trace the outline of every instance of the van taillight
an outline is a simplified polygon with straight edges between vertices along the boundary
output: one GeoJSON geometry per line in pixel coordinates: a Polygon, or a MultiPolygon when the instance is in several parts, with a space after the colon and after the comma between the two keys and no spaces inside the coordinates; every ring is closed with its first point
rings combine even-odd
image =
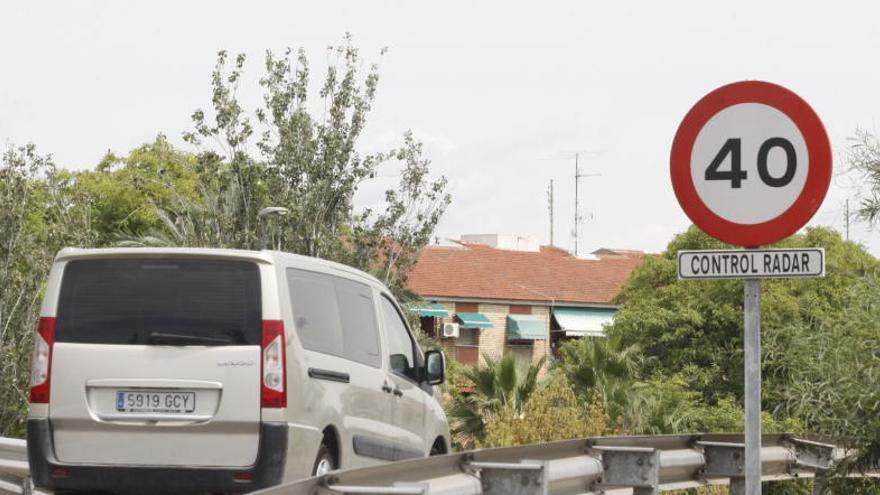
{"type": "Polygon", "coordinates": [[[55,330],[55,317],[41,317],[34,335],[33,344],[32,366],[30,382],[30,403],[48,403],[50,394],[51,360],[55,330]]]}
{"type": "Polygon", "coordinates": [[[262,372],[261,391],[261,407],[270,408],[284,408],[287,404],[286,379],[286,353],[283,322],[279,320],[262,320],[262,336],[261,345],[262,355],[261,368],[262,372]]]}

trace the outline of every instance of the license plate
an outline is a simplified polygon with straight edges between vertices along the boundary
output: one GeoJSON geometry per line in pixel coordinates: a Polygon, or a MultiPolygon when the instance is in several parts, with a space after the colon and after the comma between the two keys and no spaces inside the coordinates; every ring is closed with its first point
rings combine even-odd
{"type": "Polygon", "coordinates": [[[137,391],[116,391],[116,408],[117,412],[138,413],[189,413],[194,411],[196,398],[194,392],[137,391]]]}

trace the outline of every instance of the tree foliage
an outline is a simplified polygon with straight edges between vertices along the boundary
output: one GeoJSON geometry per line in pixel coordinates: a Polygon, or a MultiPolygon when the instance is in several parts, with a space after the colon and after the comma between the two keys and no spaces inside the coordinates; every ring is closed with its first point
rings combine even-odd
{"type": "Polygon", "coordinates": [[[857,214],[860,219],[871,224],[876,224],[880,214],[880,141],[875,134],[857,128],[854,135],[850,140],[850,145],[846,153],[846,160],[851,171],[855,173],[859,181],[860,191],[859,205],[857,214]]]}
{"type": "MultiPolygon", "coordinates": [[[[876,321],[880,321],[879,262],[859,245],[842,240],[837,232],[815,227],[779,243],[778,247],[823,247],[827,256],[825,278],[762,280],[761,313],[764,428],[830,435],[851,448],[850,462],[844,464],[843,469],[863,469],[880,461],[880,425],[877,421],[877,409],[880,405],[880,347],[876,321]]],[[[678,281],[675,272],[677,250],[726,247],[693,228],[674,239],[663,254],[648,258],[631,275],[619,297],[621,307],[609,333],[626,345],[638,345],[645,353],[638,379],[628,397],[627,431],[648,433],[721,429],[741,430],[742,382],[743,287],[740,281],[678,281]]]]}
{"type": "Polygon", "coordinates": [[[529,397],[519,412],[510,401],[495,412],[489,414],[485,421],[485,436],[478,444],[482,447],[498,447],[607,435],[614,432],[608,421],[608,415],[599,403],[583,401],[579,399],[564,373],[551,373],[529,397]]]}
{"type": "Polygon", "coordinates": [[[7,149],[0,160],[0,375],[3,379],[0,383],[0,436],[22,435],[28,399],[31,342],[38,315],[43,284],[56,251],[67,245],[90,246],[95,240],[96,235],[91,229],[90,197],[78,188],[71,174],[57,170],[50,156],[40,155],[33,145],[7,149]]]}
{"type": "Polygon", "coordinates": [[[163,226],[160,212],[171,207],[178,198],[196,199],[201,178],[194,168],[196,158],[191,154],[177,150],[160,133],[153,142],[134,149],[126,156],[121,157],[109,152],[94,170],[87,170],[76,174],[76,185],[94,199],[91,205],[91,213],[99,244],[112,244],[123,238],[136,238],[155,231],[163,226]]]}
{"type": "Polygon", "coordinates": [[[634,345],[624,346],[618,336],[586,338],[566,342],[560,349],[560,359],[557,364],[585,401],[596,402],[609,414],[609,421],[619,425],[622,420],[629,393],[638,372],[641,356],[638,346],[634,345]]]}
{"type": "Polygon", "coordinates": [[[484,438],[486,433],[486,420],[490,415],[498,412],[507,407],[511,408],[511,414],[520,414],[526,402],[537,386],[539,373],[543,365],[543,359],[538,363],[523,364],[511,354],[507,354],[497,360],[489,356],[484,356],[487,366],[478,368],[467,368],[463,373],[464,388],[469,389],[466,393],[459,392],[455,394],[447,411],[454,441],[459,447],[468,448],[484,438]]]}
{"type": "Polygon", "coordinates": [[[362,154],[356,146],[375,98],[379,79],[378,66],[372,63],[363,75],[363,60],[348,36],[342,45],[328,49],[330,62],[317,96],[322,112],[310,112],[310,66],[304,51],[287,50],[282,57],[267,51],[264,76],[259,80],[264,92],[263,105],[250,114],[236,97],[246,60],[244,55],[236,56],[230,68],[228,53],[220,52],[212,78],[212,112],[197,110],[193,115],[194,130],[186,134],[186,139],[200,148],[199,165],[215,181],[215,187],[202,191],[201,202],[179,201],[165,212],[166,224],[173,226],[171,240],[188,246],[203,243],[206,236],[197,231],[206,206],[227,220],[209,232],[224,232],[219,241],[224,245],[257,249],[269,237],[281,250],[339,261],[374,273],[396,292],[401,292],[418,250],[426,244],[450,201],[445,178],[430,179],[429,162],[424,156],[422,145],[407,131],[400,146],[386,151],[362,154]],[[401,167],[399,186],[386,192],[384,211],[355,210],[354,197],[362,182],[375,177],[379,166],[385,164],[401,167]],[[290,212],[271,226],[258,224],[255,213],[265,206],[283,206],[290,212]]]}
{"type": "MultiPolygon", "coordinates": [[[[621,307],[609,332],[620,337],[624,345],[638,345],[647,357],[640,376],[647,378],[659,373],[664,376],[681,375],[711,405],[724,398],[741,399],[743,387],[742,376],[743,286],[741,281],[678,281],[676,273],[676,255],[679,249],[707,249],[728,247],[692,228],[675,238],[661,255],[648,257],[631,275],[618,297],[621,307]]],[[[777,247],[823,247],[826,251],[826,277],[817,278],[766,280],[762,282],[761,305],[762,359],[765,384],[765,408],[774,409],[781,403],[780,387],[785,385],[791,372],[789,360],[783,359],[791,342],[802,334],[801,329],[834,315],[841,315],[860,300],[862,294],[869,290],[868,277],[880,268],[878,261],[856,244],[843,241],[837,233],[824,228],[815,228],[779,243],[777,247]]]]}

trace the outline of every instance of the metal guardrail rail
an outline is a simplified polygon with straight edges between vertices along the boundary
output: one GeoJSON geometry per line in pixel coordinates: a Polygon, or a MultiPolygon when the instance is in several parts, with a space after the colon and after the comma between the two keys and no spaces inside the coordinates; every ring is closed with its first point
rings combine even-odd
{"type": "MultiPolygon", "coordinates": [[[[664,491],[711,485],[730,485],[730,493],[744,492],[744,437],[740,434],[706,434],[627,437],[601,437],[504,448],[473,451],[337,472],[261,490],[257,494],[314,495],[375,494],[424,495],[499,495],[654,494],[664,491]]],[[[766,481],[811,477],[830,469],[843,454],[836,446],[801,438],[788,434],[765,434],[762,439],[762,479],[766,481]]]]}
{"type": "Polygon", "coordinates": [[[0,437],[0,494],[20,494],[29,490],[29,469],[27,457],[26,444],[25,440],[0,437]]]}
{"type": "Polygon", "coordinates": [[[7,475],[24,477],[29,474],[26,445],[25,440],[0,437],[0,475],[7,475]]]}
{"type": "MultiPolygon", "coordinates": [[[[314,495],[371,494],[423,495],[499,495],[654,494],[664,491],[711,485],[730,485],[730,493],[742,493],[744,489],[744,447],[742,434],[693,434],[629,437],[600,437],[494,449],[479,450],[393,463],[366,468],[339,471],[262,490],[258,494],[314,495]]],[[[765,481],[811,477],[828,470],[843,456],[842,450],[833,445],[785,434],[765,434],[762,440],[762,477],[765,481]]],[[[50,493],[33,489],[29,482],[25,440],[0,438],[0,493],[50,493]]]]}

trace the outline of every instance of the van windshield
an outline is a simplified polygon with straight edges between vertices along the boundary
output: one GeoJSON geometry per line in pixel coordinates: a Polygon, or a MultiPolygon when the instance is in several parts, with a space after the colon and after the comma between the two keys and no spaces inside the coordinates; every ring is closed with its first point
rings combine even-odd
{"type": "Polygon", "coordinates": [[[55,337],[57,342],[107,344],[158,345],[259,345],[261,336],[261,303],[259,271],[255,263],[241,261],[219,260],[163,259],[118,259],[76,260],[67,263],[63,275],[57,314],[55,337]]]}

